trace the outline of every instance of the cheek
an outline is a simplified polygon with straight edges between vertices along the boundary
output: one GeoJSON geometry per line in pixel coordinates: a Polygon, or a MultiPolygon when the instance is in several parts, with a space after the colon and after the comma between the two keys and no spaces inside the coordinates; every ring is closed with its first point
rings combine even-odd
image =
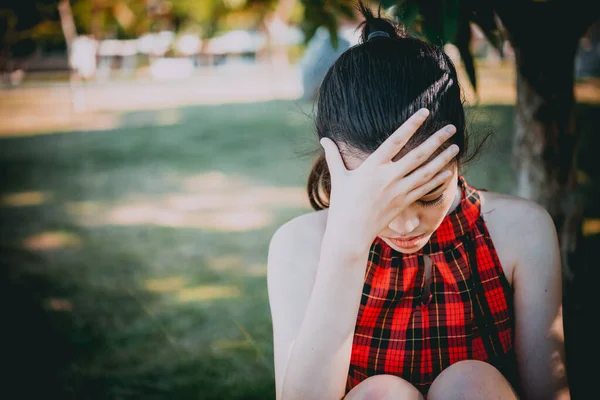
{"type": "Polygon", "coordinates": [[[436,207],[429,208],[425,209],[421,212],[420,219],[421,223],[425,224],[432,229],[437,227],[442,221],[445,217],[447,213],[449,206],[445,201],[436,207]]]}
{"type": "Polygon", "coordinates": [[[444,193],[444,199],[441,203],[436,206],[427,208],[422,208],[420,215],[421,222],[432,228],[438,229],[437,228],[441,223],[445,217],[449,212],[454,202],[454,196],[456,195],[456,191],[452,191],[451,193],[444,193]]]}

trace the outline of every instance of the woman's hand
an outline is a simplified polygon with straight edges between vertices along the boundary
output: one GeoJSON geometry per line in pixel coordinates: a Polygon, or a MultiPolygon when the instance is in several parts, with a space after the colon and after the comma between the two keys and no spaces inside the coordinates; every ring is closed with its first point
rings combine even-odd
{"type": "Polygon", "coordinates": [[[405,145],[429,115],[428,109],[422,109],[413,115],[391,135],[357,168],[351,171],[346,168],[337,146],[330,138],[321,139],[331,177],[331,190],[327,229],[334,229],[336,235],[342,235],[347,245],[369,246],[375,238],[401,211],[420,198],[443,183],[453,175],[450,171],[439,172],[458,154],[458,146],[452,145],[428,163],[420,166],[457,131],[454,126],[449,125],[434,134],[423,143],[397,161],[391,161],[405,145]]]}

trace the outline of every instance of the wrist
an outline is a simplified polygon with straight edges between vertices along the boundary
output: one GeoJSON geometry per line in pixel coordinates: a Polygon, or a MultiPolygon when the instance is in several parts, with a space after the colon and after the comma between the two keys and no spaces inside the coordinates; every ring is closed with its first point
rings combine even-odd
{"type": "Polygon", "coordinates": [[[334,254],[336,258],[343,258],[349,261],[365,258],[368,254],[373,240],[368,238],[360,229],[356,229],[356,226],[350,227],[346,224],[336,224],[328,222],[322,241],[322,253],[324,249],[328,254],[334,254]]]}

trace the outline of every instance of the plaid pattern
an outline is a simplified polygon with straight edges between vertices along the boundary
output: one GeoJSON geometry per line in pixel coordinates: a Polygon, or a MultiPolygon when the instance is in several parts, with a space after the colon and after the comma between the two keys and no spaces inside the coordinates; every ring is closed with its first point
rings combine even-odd
{"type": "Polygon", "coordinates": [[[513,342],[512,290],[505,276],[480,211],[480,202],[478,191],[472,187],[460,175],[458,184],[462,190],[462,198],[456,209],[445,218],[426,246],[417,253],[408,255],[397,252],[377,237],[371,247],[360,306],[355,329],[346,393],[369,376],[380,374],[396,375],[410,382],[425,395],[434,379],[447,367],[461,360],[472,359],[486,361],[497,367],[517,389],[516,383],[513,342]],[[425,281],[423,255],[429,255],[433,264],[429,298],[422,298],[425,281]]]}

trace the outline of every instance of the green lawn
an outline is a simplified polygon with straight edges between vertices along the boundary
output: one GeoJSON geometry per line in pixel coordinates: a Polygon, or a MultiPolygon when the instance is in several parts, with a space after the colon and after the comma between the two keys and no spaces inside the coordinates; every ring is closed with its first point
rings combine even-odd
{"type": "MultiPolygon", "coordinates": [[[[309,118],[310,103],[271,102],[248,105],[227,105],[123,114],[120,129],[100,132],[57,133],[53,135],[0,140],[0,167],[3,172],[0,234],[4,327],[8,351],[2,355],[11,372],[6,376],[5,394],[16,389],[22,398],[37,395],[82,399],[168,398],[185,399],[274,399],[271,326],[266,287],[265,267],[269,239],[279,225],[297,215],[310,211],[302,194],[311,161],[310,151],[317,148],[309,118]]],[[[472,132],[494,132],[479,163],[472,165],[466,174],[473,185],[508,192],[512,183],[509,167],[513,108],[506,106],[488,106],[469,111],[472,132]]]]}

